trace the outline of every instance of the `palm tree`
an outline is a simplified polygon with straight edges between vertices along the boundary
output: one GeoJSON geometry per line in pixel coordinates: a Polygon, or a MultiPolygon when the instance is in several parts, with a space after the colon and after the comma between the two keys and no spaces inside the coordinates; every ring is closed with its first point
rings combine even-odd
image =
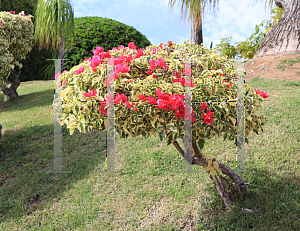
{"type": "MultiPolygon", "coordinates": [[[[282,16],[276,25],[266,36],[262,42],[259,48],[255,53],[255,57],[259,57],[267,55],[273,55],[293,53],[300,53],[300,49],[299,34],[297,31],[297,27],[299,27],[299,18],[300,7],[296,0],[288,0],[285,2],[282,0],[265,0],[265,9],[267,9],[267,1],[269,4],[269,9],[271,12],[274,1],[277,6],[284,9],[282,16]],[[295,18],[297,23],[295,23],[295,18]],[[285,31],[285,33],[281,32],[285,31]]],[[[184,11],[184,17],[186,17],[187,11],[189,7],[189,19],[192,19],[191,28],[191,43],[199,45],[203,44],[202,27],[202,18],[203,14],[207,1],[205,0],[180,0],[181,4],[181,19],[184,11]]],[[[177,0],[169,0],[169,5],[171,5],[170,12],[176,1],[177,0]]],[[[213,10],[214,10],[215,2],[219,2],[215,0],[213,2],[213,10]]],[[[210,4],[213,0],[209,0],[210,4]]]]}
{"type": "MultiPolygon", "coordinates": [[[[204,12],[207,0],[182,0],[181,3],[181,20],[184,12],[184,17],[185,19],[187,12],[188,7],[189,9],[189,18],[187,19],[191,20],[191,43],[199,45],[203,44],[202,22],[202,18],[204,18],[204,14],[201,13],[204,12]]],[[[170,0],[169,2],[170,8],[169,14],[176,2],[176,0],[170,0]]],[[[216,0],[214,0],[213,5],[213,12],[215,16],[215,12],[214,10],[216,0]]]]}
{"type": "MultiPolygon", "coordinates": [[[[36,19],[35,22],[35,28],[34,41],[39,44],[39,49],[41,50],[43,46],[49,47],[51,40],[52,42],[52,48],[59,53],[58,59],[63,59],[66,54],[71,50],[73,44],[75,23],[74,22],[74,15],[71,3],[67,0],[48,0],[47,2],[44,0],[39,0],[35,14],[36,19]],[[65,44],[64,39],[66,39],[66,43],[65,44]],[[64,46],[65,46],[66,44],[66,50],[64,46]]],[[[63,60],[61,60],[61,65],[63,71],[63,60]]]]}

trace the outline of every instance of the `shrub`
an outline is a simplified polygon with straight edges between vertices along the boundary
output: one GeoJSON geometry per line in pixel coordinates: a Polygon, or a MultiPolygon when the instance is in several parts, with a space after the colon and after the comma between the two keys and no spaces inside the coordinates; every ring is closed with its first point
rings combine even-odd
{"type": "MultiPolygon", "coordinates": [[[[215,49],[209,49],[193,44],[189,44],[185,41],[182,45],[177,45],[169,41],[167,49],[161,42],[159,49],[156,45],[137,50],[133,42],[129,43],[127,49],[122,46],[105,53],[103,48],[98,47],[93,51],[95,56],[86,60],[78,66],[73,67],[69,72],[65,71],[57,78],[62,81],[61,97],[64,103],[62,107],[62,125],[66,124],[70,131],[71,136],[74,132],[74,128],[86,134],[86,127],[90,133],[94,129],[101,131],[107,128],[107,120],[115,123],[116,132],[122,138],[141,136],[147,138],[152,134],[158,133],[161,141],[165,139],[168,146],[172,143],[190,165],[196,164],[202,166],[212,179],[219,194],[223,199],[226,207],[231,208],[233,204],[226,189],[223,174],[227,175],[233,180],[235,187],[231,183],[230,188],[237,187],[237,192],[244,197],[247,193],[246,185],[237,173],[211,156],[202,154],[198,147],[203,148],[207,139],[211,139],[216,136],[224,136],[224,140],[229,136],[229,140],[234,140],[236,131],[236,103],[232,105],[223,102],[237,99],[237,84],[232,77],[236,73],[235,60],[227,60],[222,56],[214,53],[215,49]],[[188,120],[192,121],[192,144],[188,144],[194,150],[192,155],[186,155],[176,140],[185,137],[185,112],[187,108],[184,102],[185,70],[192,71],[192,100],[201,103],[193,106],[191,115],[188,120]],[[115,101],[112,93],[107,95],[108,86],[111,82],[115,82],[113,87],[116,94],[115,101]],[[187,67],[181,58],[191,59],[191,67],[187,67]],[[201,102],[217,101],[224,103],[211,104],[201,102]],[[109,73],[113,70],[107,64],[109,59],[110,66],[115,65],[114,73],[109,73]],[[111,116],[107,117],[108,109],[111,116]]],[[[266,92],[252,91],[246,83],[245,111],[246,119],[246,138],[253,129],[258,135],[258,129],[263,126],[267,118],[263,116],[257,116],[257,111],[261,105],[262,99],[258,97],[258,93],[265,98],[269,97],[266,92]]],[[[55,105],[55,112],[61,111],[60,102],[55,105]]],[[[109,127],[107,131],[109,136],[113,137],[114,131],[109,127]]]]}
{"type": "Polygon", "coordinates": [[[144,48],[150,45],[150,43],[145,36],[131,26],[126,25],[117,21],[111,19],[98,17],[82,17],[78,18],[75,18],[75,38],[74,40],[75,44],[72,49],[71,52],[65,55],[64,59],[72,59],[70,60],[64,60],[64,69],[69,70],[73,67],[79,64],[88,57],[93,56],[92,50],[99,46],[103,47],[105,50],[109,50],[115,47],[134,41],[134,42],[138,48],[144,48]]]}

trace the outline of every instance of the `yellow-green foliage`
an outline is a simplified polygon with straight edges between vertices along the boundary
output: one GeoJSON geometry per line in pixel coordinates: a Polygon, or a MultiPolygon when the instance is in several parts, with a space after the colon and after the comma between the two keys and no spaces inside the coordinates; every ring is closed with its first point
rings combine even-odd
{"type": "MultiPolygon", "coordinates": [[[[194,117],[197,121],[193,123],[192,137],[197,140],[202,150],[206,139],[211,139],[216,135],[220,136],[224,134],[224,141],[229,134],[229,139],[233,140],[236,133],[236,103],[225,103],[224,101],[237,100],[237,84],[235,78],[231,78],[232,85],[228,88],[229,81],[222,83],[222,79],[229,79],[237,72],[235,60],[228,60],[224,57],[217,54],[207,48],[186,42],[182,44],[174,45],[168,48],[164,44],[164,49],[152,55],[152,48],[158,48],[158,45],[149,46],[143,53],[151,56],[142,56],[131,63],[129,73],[119,73],[118,78],[114,83],[114,92],[127,95],[127,101],[137,103],[130,109],[123,103],[115,105],[115,128],[120,137],[127,138],[130,134],[133,138],[141,134],[147,139],[151,134],[159,133],[160,139],[166,139],[168,146],[179,136],[184,137],[184,117],[178,119],[174,116],[175,112],[170,110],[166,111],[144,102],[137,97],[140,95],[151,96],[157,99],[156,91],[160,88],[165,93],[185,95],[185,88],[179,83],[172,83],[175,78],[172,69],[185,69],[185,64],[177,58],[189,58],[192,62],[192,80],[194,85],[192,93],[192,101],[200,102],[219,101],[224,103],[208,104],[208,109],[214,112],[212,125],[206,125],[201,114],[205,111],[200,110],[201,104],[193,104],[194,117]],[[147,76],[133,68],[133,64],[147,72],[151,58],[156,61],[162,57],[169,68],[157,68],[153,72],[157,77],[147,76]],[[209,71],[212,67],[216,70],[209,71]],[[129,84],[127,80],[133,80],[129,84]],[[138,111],[133,110],[136,106],[138,111]],[[225,77],[220,75],[224,73],[225,77]]],[[[66,124],[72,136],[75,128],[86,134],[86,127],[90,133],[92,129],[105,130],[107,116],[98,111],[101,107],[100,103],[92,103],[106,100],[107,88],[105,84],[107,77],[107,57],[104,63],[96,67],[97,72],[93,72],[90,66],[90,61],[86,61],[68,71],[60,74],[61,82],[67,81],[67,85],[63,85],[61,89],[61,97],[63,101],[62,112],[62,125],[66,124]],[[90,90],[97,90],[97,95],[87,98],[82,94],[90,92],[90,90]],[[78,75],[74,75],[75,71],[85,66],[84,72],[78,75]]],[[[258,134],[258,129],[262,127],[267,119],[264,115],[258,118],[254,115],[261,108],[262,97],[256,93],[245,83],[245,91],[249,91],[245,99],[246,138],[251,130],[258,134]]],[[[115,50],[109,52],[113,58],[118,58],[124,52],[125,47],[119,51],[115,50]]],[[[127,48],[125,55],[135,54],[136,50],[127,48]]]]}
{"type": "Polygon", "coordinates": [[[265,37],[268,32],[274,27],[276,26],[283,13],[284,10],[281,8],[276,6],[272,11],[272,15],[270,20],[264,20],[259,26],[255,25],[255,33],[253,33],[246,41],[235,43],[238,45],[234,46],[230,45],[230,41],[232,37],[221,39],[221,43],[216,45],[218,46],[217,47],[220,52],[223,55],[228,58],[233,58],[237,55],[238,55],[242,58],[253,59],[254,56],[261,43],[265,37]],[[260,32],[259,27],[263,27],[265,28],[265,32],[260,32]],[[272,21],[273,18],[273,23],[272,21]]]}
{"type": "Polygon", "coordinates": [[[5,85],[4,79],[5,81],[16,64],[20,68],[22,68],[22,64],[17,61],[19,61],[26,58],[26,54],[30,52],[32,48],[33,37],[34,31],[34,26],[30,18],[32,16],[22,16],[23,12],[22,12],[17,15],[11,14],[8,12],[0,12],[0,87],[5,85]]]}

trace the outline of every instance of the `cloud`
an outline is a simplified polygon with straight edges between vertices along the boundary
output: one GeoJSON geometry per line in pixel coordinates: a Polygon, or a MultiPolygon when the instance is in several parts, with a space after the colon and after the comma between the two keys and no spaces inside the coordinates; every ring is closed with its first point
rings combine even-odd
{"type": "MultiPolygon", "coordinates": [[[[181,18],[181,1],[177,1],[170,12],[169,0],[153,0],[149,1],[145,0],[104,0],[100,1],[96,0],[73,0],[74,12],[75,17],[94,16],[112,19],[133,27],[147,37],[151,44],[156,44],[165,43],[169,40],[179,44],[185,40],[190,38],[191,34],[191,23],[188,19],[188,11],[185,18],[181,18]]],[[[202,28],[203,34],[204,46],[209,47],[212,40],[214,48],[216,44],[221,42],[221,38],[228,38],[232,36],[231,44],[236,46],[235,42],[244,41],[250,37],[255,31],[255,25],[259,25],[264,19],[269,19],[271,10],[265,9],[264,5],[259,2],[251,0],[246,1],[226,0],[218,1],[215,7],[215,16],[212,11],[211,5],[207,5],[204,11],[202,28]]]]}

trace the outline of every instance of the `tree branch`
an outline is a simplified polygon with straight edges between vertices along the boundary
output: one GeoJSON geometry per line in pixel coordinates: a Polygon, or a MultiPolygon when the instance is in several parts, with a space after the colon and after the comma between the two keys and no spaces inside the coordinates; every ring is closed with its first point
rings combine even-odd
{"type": "MultiPolygon", "coordinates": [[[[203,167],[204,168],[208,166],[208,163],[201,152],[200,151],[197,145],[196,140],[192,139],[192,145],[195,155],[193,158],[185,153],[184,152],[180,146],[177,141],[173,141],[173,144],[180,153],[189,164],[194,165],[199,165],[203,167]]],[[[214,158],[213,158],[212,162],[216,161],[219,165],[219,167],[223,174],[229,176],[232,180],[237,189],[236,191],[237,191],[239,195],[243,196],[247,195],[247,187],[246,185],[239,175],[233,170],[224,164],[219,162],[214,158]]],[[[225,189],[223,180],[222,179],[223,177],[221,178],[222,182],[216,185],[218,191],[220,195],[221,195],[219,191],[222,187],[223,188],[225,189]]],[[[225,201],[227,197],[222,196],[225,202],[225,201]]],[[[179,138],[183,141],[183,137],[177,137],[179,138]]],[[[226,203],[229,203],[228,200],[226,203]]],[[[216,183],[214,179],[215,185],[216,183]]]]}
{"type": "Polygon", "coordinates": [[[180,146],[177,141],[173,141],[173,144],[175,147],[180,153],[187,162],[191,165],[195,165],[194,160],[193,162],[193,157],[192,157],[189,155],[185,153],[184,152],[180,146]]]}
{"type": "Polygon", "coordinates": [[[140,69],[140,68],[135,65],[133,65],[133,68],[135,68],[140,72],[141,72],[147,76],[149,76],[149,74],[148,74],[144,71],[140,69]]]}

